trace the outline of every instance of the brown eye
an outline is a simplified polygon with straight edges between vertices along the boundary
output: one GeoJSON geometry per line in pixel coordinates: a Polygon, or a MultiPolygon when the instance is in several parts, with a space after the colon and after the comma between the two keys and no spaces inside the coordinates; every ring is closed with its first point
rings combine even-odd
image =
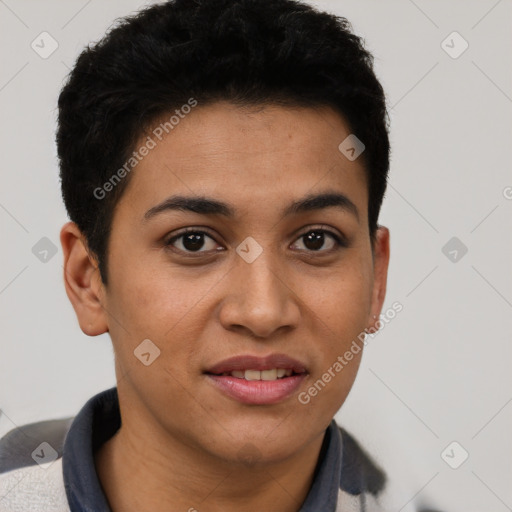
{"type": "Polygon", "coordinates": [[[330,252],[340,247],[345,247],[346,245],[341,239],[340,237],[333,233],[324,229],[313,229],[301,235],[297,240],[303,240],[303,244],[306,250],[312,252],[330,252]]]}
{"type": "Polygon", "coordinates": [[[173,237],[166,242],[166,246],[172,246],[178,250],[186,253],[201,252],[206,252],[215,249],[217,243],[206,232],[197,230],[189,230],[173,237]],[[201,250],[206,247],[206,250],[201,250]]]}

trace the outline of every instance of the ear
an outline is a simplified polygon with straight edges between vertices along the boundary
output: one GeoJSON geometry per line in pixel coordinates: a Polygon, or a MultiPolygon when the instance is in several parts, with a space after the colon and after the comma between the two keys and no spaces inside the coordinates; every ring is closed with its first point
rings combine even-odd
{"type": "Polygon", "coordinates": [[[85,237],[74,222],[68,222],[61,228],[60,237],[64,258],[64,282],[67,295],[72,304],[78,319],[80,327],[84,333],[90,336],[95,336],[108,331],[107,317],[103,305],[105,292],[96,260],[89,253],[85,237]]]}
{"type": "Polygon", "coordinates": [[[374,280],[373,285],[371,309],[367,327],[372,332],[378,330],[375,325],[379,319],[386,293],[387,278],[390,252],[390,236],[388,228],[383,226],[379,226],[376,232],[373,244],[373,268],[374,280]]]}

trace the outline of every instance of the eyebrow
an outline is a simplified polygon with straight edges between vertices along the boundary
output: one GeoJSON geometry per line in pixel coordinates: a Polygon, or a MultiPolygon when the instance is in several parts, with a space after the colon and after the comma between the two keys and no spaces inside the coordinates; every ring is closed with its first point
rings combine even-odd
{"type": "MultiPolygon", "coordinates": [[[[204,215],[220,215],[230,219],[236,217],[236,209],[224,202],[211,198],[203,196],[184,196],[176,195],[168,198],[157,205],[149,209],[145,214],[143,220],[147,221],[164,212],[169,211],[181,211],[192,212],[204,215]]],[[[359,213],[355,204],[344,194],[327,191],[319,194],[311,194],[304,197],[291,203],[283,210],[282,214],[283,218],[293,215],[335,207],[351,214],[359,221],[359,213]]]]}

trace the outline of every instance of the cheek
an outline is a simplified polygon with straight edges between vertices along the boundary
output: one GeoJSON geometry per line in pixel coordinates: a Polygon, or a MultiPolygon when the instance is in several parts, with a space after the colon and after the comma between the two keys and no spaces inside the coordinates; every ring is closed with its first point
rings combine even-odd
{"type": "Polygon", "coordinates": [[[160,395],[163,389],[177,391],[174,402],[180,402],[184,383],[188,382],[190,363],[194,349],[193,340],[198,339],[204,325],[197,316],[201,314],[201,298],[205,295],[207,288],[203,290],[192,287],[186,281],[146,272],[137,274],[132,277],[126,276],[116,290],[116,308],[111,313],[111,335],[120,373],[149,401],[160,395]],[[142,354],[150,352],[146,367],[142,354]]]}
{"type": "Polygon", "coordinates": [[[208,294],[216,280],[206,277],[193,279],[190,275],[181,275],[171,270],[157,272],[154,268],[151,272],[135,271],[130,275],[120,276],[115,286],[115,297],[109,312],[110,316],[111,336],[115,345],[116,352],[125,365],[131,366],[137,363],[133,357],[133,352],[143,340],[150,339],[166,357],[175,362],[177,367],[188,368],[186,362],[193,354],[195,340],[199,339],[207,318],[208,294]]]}
{"type": "Polygon", "coordinates": [[[353,385],[356,378],[364,348],[364,331],[369,310],[368,294],[362,291],[359,286],[350,286],[347,282],[337,286],[333,285],[329,288],[329,298],[325,301],[318,316],[315,342],[317,356],[314,373],[312,373],[306,397],[310,396],[313,414],[322,415],[332,418],[344,403],[353,385]]]}
{"type": "Polygon", "coordinates": [[[116,284],[116,296],[117,310],[120,316],[124,317],[125,321],[136,329],[140,329],[159,338],[172,327],[175,322],[188,313],[206,292],[206,284],[204,288],[199,284],[178,276],[172,269],[158,268],[148,260],[147,264],[138,263],[127,267],[127,271],[117,277],[116,284]]]}
{"type": "Polygon", "coordinates": [[[310,303],[313,310],[325,323],[338,338],[344,340],[348,337],[358,333],[366,327],[366,323],[371,306],[372,288],[371,290],[369,271],[364,271],[360,268],[354,268],[350,271],[338,274],[333,274],[331,278],[322,281],[321,286],[313,287],[308,287],[308,294],[310,303]]]}

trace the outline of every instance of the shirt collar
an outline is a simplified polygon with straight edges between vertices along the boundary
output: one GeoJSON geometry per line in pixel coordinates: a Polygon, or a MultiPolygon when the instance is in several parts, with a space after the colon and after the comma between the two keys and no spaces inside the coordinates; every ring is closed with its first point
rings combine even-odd
{"type": "MultiPolygon", "coordinates": [[[[90,398],[74,419],[65,439],[62,459],[64,484],[71,512],[110,512],[109,505],[101,486],[94,463],[94,452],[117,432],[121,425],[121,421],[117,389],[113,387],[90,398]]],[[[335,510],[340,483],[342,460],[342,437],[337,425],[333,419],[326,431],[322,445],[311,488],[299,512],[314,512],[335,510]]]]}
{"type": "Polygon", "coordinates": [[[62,459],[64,484],[71,512],[110,512],[110,508],[101,486],[94,463],[94,452],[118,430],[121,424],[117,388],[113,387],[98,394],[89,399],[74,419],[67,434],[64,445],[62,459]]]}

